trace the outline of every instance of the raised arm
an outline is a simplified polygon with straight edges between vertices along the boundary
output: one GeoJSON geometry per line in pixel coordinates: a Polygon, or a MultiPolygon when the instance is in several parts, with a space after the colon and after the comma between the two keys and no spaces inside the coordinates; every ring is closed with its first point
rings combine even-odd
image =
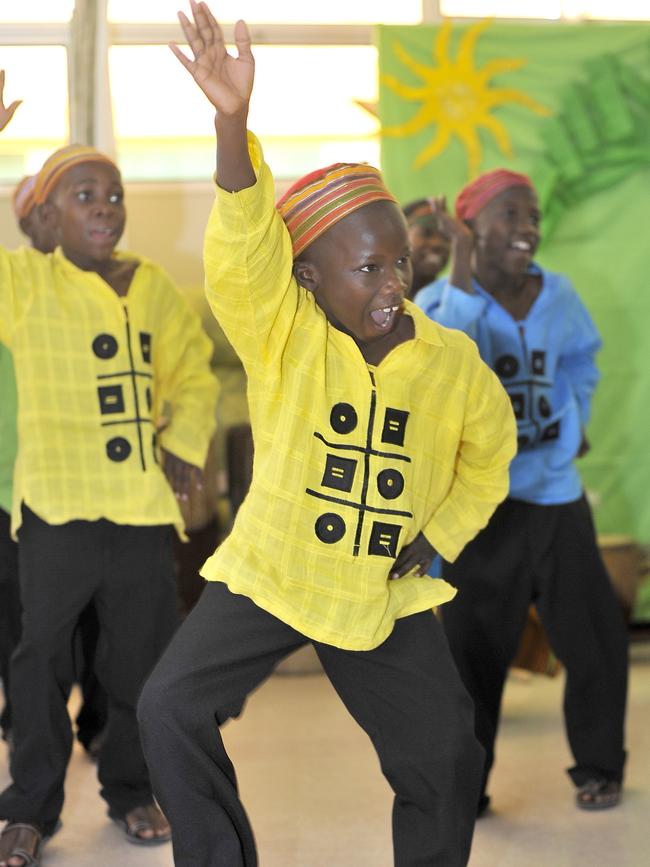
{"type": "Polygon", "coordinates": [[[249,32],[246,23],[240,19],[235,25],[234,34],[238,57],[230,56],[226,49],[222,30],[206,3],[190,0],[193,22],[181,11],[177,14],[194,59],[187,58],[176,44],[170,44],[171,50],[191,75],[216,110],[215,125],[217,136],[217,165],[216,180],[219,186],[232,193],[253,186],[256,180],[247,145],[247,118],[254,77],[254,63],[249,32]]]}
{"type": "Polygon", "coordinates": [[[9,106],[5,106],[4,101],[4,94],[5,74],[5,70],[0,70],[0,132],[8,125],[21,102],[21,100],[14,100],[9,106]]]}
{"type": "Polygon", "coordinates": [[[453,285],[469,294],[473,294],[472,277],[472,256],[474,244],[474,236],[472,231],[466,223],[448,213],[445,196],[438,196],[431,200],[433,213],[438,217],[445,228],[451,239],[451,256],[450,281],[453,285]]]}

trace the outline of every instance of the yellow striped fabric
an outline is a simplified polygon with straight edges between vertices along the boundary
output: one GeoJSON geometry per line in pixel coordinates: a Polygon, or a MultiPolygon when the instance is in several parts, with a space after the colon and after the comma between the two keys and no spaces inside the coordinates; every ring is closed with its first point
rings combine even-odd
{"type": "Polygon", "coordinates": [[[14,481],[13,529],[19,526],[21,500],[48,523],[59,524],[76,519],[93,520],[104,518],[123,524],[151,525],[182,522],[178,506],[159,463],[159,444],[192,464],[203,466],[213,428],[217,385],[209,366],[212,344],[203,332],[198,316],[160,267],[141,258],[126,297],[120,297],[95,273],[80,270],[58,250],[48,256],[26,247],[11,253],[0,248],[0,339],[12,351],[18,391],[18,453],[14,481]],[[170,425],[156,438],[164,404],[171,405],[170,425]]]}
{"type": "Polygon", "coordinates": [[[219,580],[311,638],[353,651],[377,647],[390,633],[396,619],[451,600],[456,591],[439,578],[407,576],[393,581],[387,579],[396,554],[423,530],[433,546],[451,561],[484,524],[508,491],[508,467],[516,447],[516,430],[510,402],[493,372],[481,361],[474,343],[461,333],[439,327],[408,301],[405,310],[414,320],[415,338],[393,349],[379,365],[369,369],[353,339],[330,324],[310,293],[298,286],[292,275],[293,257],[290,235],[274,205],[274,183],[253,135],[249,146],[258,177],[256,185],[234,194],[218,189],[206,233],[204,251],[208,300],[220,325],[245,364],[255,449],[253,481],[230,535],[201,571],[208,580],[219,580]]]}

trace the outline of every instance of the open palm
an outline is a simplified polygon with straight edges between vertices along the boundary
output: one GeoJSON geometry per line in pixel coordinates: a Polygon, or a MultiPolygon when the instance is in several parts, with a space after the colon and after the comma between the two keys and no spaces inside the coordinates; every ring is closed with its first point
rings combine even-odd
{"type": "Polygon", "coordinates": [[[190,0],[193,19],[193,24],[182,11],[177,14],[194,59],[190,59],[174,44],[169,45],[175,55],[190,73],[198,85],[216,109],[223,114],[234,115],[247,110],[254,79],[254,60],[251,50],[250,36],[246,25],[242,20],[236,23],[234,33],[238,54],[237,58],[229,55],[225,47],[222,29],[205,3],[190,0]]]}
{"type": "Polygon", "coordinates": [[[17,100],[13,102],[7,107],[4,104],[3,93],[4,95],[5,71],[0,69],[0,132],[8,125],[12,118],[21,101],[17,100]]]}

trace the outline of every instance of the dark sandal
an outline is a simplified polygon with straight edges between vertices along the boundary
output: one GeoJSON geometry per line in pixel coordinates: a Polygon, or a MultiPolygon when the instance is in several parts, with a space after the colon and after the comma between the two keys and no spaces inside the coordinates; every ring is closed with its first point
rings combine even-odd
{"type": "Polygon", "coordinates": [[[607,809],[617,806],[620,802],[622,793],[621,783],[613,780],[609,780],[602,778],[589,780],[580,787],[576,796],[576,804],[580,809],[593,811],[607,809]]]}
{"type": "Polygon", "coordinates": [[[154,804],[135,808],[129,811],[126,815],[119,815],[115,811],[109,810],[108,815],[122,830],[127,841],[135,845],[148,846],[154,846],[169,842],[171,839],[171,832],[164,835],[156,835],[154,824],[145,812],[150,806],[158,809],[154,804]],[[142,837],[140,832],[150,830],[154,832],[154,836],[150,837],[142,837]],[[128,815],[142,811],[141,817],[127,820],[128,815]]]}
{"type": "Polygon", "coordinates": [[[8,834],[15,834],[15,839],[10,850],[3,858],[6,864],[10,858],[18,857],[23,859],[24,863],[21,867],[39,867],[41,852],[45,838],[39,829],[34,824],[8,821],[0,835],[0,844],[8,834]]]}

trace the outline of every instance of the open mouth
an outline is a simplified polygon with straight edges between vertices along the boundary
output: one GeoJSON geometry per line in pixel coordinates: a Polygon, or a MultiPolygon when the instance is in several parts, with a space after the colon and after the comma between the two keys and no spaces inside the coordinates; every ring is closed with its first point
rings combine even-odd
{"type": "Polygon", "coordinates": [[[517,240],[510,243],[511,248],[521,252],[532,253],[532,246],[529,242],[517,240]]]}
{"type": "Polygon", "coordinates": [[[370,315],[376,326],[383,330],[387,330],[393,322],[397,313],[401,309],[401,305],[394,305],[387,307],[377,309],[370,311],[370,315]]]}
{"type": "Polygon", "coordinates": [[[113,238],[115,233],[112,229],[105,227],[96,227],[91,230],[91,236],[95,238],[99,238],[105,240],[109,240],[113,238]]]}

